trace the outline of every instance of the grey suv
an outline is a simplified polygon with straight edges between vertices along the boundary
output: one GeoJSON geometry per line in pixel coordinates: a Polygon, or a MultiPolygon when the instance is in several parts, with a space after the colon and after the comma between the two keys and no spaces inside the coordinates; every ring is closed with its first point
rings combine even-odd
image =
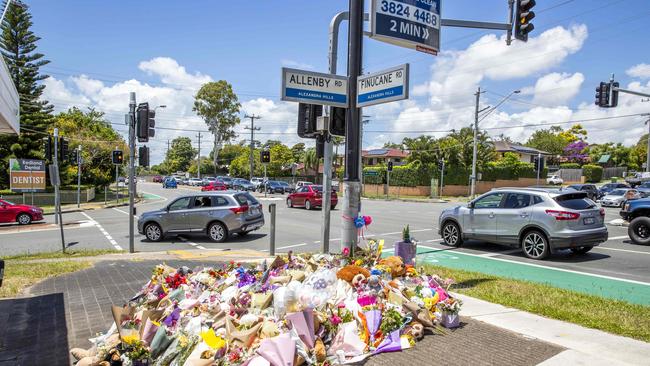
{"type": "Polygon", "coordinates": [[[260,228],[264,225],[262,206],[253,196],[246,192],[223,191],[198,193],[177,198],[161,209],[143,213],[138,220],[138,232],[145,235],[149,241],[158,241],[168,234],[193,233],[206,233],[210,239],[216,242],[224,242],[231,234],[236,233],[242,236],[260,228]]]}
{"type": "Polygon", "coordinates": [[[465,205],[444,210],[439,217],[439,233],[447,245],[460,246],[465,239],[473,239],[508,245],[521,248],[526,256],[533,259],[543,259],[556,249],[570,248],[574,253],[585,253],[608,239],[608,232],[604,222],[604,210],[598,208],[596,204],[588,198],[586,192],[577,192],[573,190],[525,188],[494,189],[465,205]]]}

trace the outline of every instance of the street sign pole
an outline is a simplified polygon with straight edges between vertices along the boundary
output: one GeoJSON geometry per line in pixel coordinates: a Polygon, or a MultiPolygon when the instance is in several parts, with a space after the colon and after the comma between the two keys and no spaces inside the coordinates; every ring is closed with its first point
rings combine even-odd
{"type": "MultiPolygon", "coordinates": [[[[118,179],[119,169],[119,165],[117,164],[115,164],[115,174],[116,192],[115,198],[116,200],[116,204],[119,204],[119,183],[118,179]]],[[[117,149],[117,145],[115,149],[116,151],[117,149]]]]}
{"type": "Polygon", "coordinates": [[[357,230],[353,222],[360,212],[360,200],[361,184],[359,178],[359,158],[361,151],[361,123],[360,119],[361,109],[357,107],[357,80],[362,71],[362,57],[364,10],[364,0],[349,0],[349,9],[348,50],[348,86],[349,106],[346,112],[346,157],[344,187],[344,197],[342,235],[342,249],[347,248],[353,256],[358,242],[357,230]]]}
{"type": "Polygon", "coordinates": [[[129,189],[129,253],[135,253],[134,246],[134,202],[136,185],[135,184],[135,122],[136,100],[135,92],[130,92],[129,115],[129,147],[130,151],[129,166],[129,181],[128,185],[129,189]]]}
{"type": "Polygon", "coordinates": [[[387,176],[386,193],[386,199],[390,198],[389,197],[390,185],[390,170],[387,170],[387,176]]]}
{"type": "Polygon", "coordinates": [[[440,183],[440,187],[439,198],[442,198],[442,192],[444,184],[444,171],[445,163],[443,159],[442,162],[441,174],[440,183]]]}
{"type": "Polygon", "coordinates": [[[77,207],[80,208],[80,189],[81,169],[81,145],[78,145],[77,154],[76,153],[77,159],[78,170],[77,189],[77,207]]]}
{"type": "Polygon", "coordinates": [[[60,228],[62,251],[64,254],[66,250],[64,235],[62,215],[61,211],[60,192],[59,165],[58,167],[58,154],[59,134],[58,128],[54,128],[54,139],[55,143],[53,163],[54,167],[53,172],[55,177],[51,179],[54,184],[55,192],[55,223],[59,223],[58,224],[60,228]]]}

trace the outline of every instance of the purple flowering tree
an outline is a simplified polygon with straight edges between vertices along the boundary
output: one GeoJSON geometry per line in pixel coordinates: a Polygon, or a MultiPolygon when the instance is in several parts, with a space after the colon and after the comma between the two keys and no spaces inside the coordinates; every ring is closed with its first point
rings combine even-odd
{"type": "Polygon", "coordinates": [[[579,139],[578,141],[573,142],[568,145],[564,148],[564,156],[571,162],[579,163],[583,163],[587,160],[588,156],[587,151],[588,143],[579,139]]]}

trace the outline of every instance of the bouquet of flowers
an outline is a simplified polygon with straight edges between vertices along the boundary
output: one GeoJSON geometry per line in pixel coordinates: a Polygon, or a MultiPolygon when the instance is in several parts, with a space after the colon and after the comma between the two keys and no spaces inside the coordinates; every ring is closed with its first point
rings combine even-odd
{"type": "Polygon", "coordinates": [[[462,304],[462,300],[451,297],[449,297],[443,301],[439,302],[438,305],[439,310],[444,313],[454,314],[458,314],[461,308],[462,304]]]}

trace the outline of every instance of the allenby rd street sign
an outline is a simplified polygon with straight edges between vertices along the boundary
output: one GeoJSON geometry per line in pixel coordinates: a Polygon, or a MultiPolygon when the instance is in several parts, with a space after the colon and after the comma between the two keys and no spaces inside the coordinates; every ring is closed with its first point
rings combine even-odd
{"type": "Polygon", "coordinates": [[[282,88],[281,99],[285,101],[291,101],[303,103],[326,105],[347,108],[349,102],[347,94],[348,81],[347,77],[329,74],[286,68],[282,68],[282,88]]]}
{"type": "Polygon", "coordinates": [[[45,161],[41,160],[19,159],[10,159],[10,189],[15,192],[40,192],[45,191],[46,184],[45,161]]]}
{"type": "Polygon", "coordinates": [[[371,38],[434,55],[437,55],[440,48],[440,33],[441,19],[440,6],[441,0],[372,0],[371,9],[371,38]]]}
{"type": "Polygon", "coordinates": [[[362,107],[405,99],[408,99],[409,81],[409,64],[404,64],[386,70],[359,77],[358,82],[358,87],[357,106],[362,107]]]}

